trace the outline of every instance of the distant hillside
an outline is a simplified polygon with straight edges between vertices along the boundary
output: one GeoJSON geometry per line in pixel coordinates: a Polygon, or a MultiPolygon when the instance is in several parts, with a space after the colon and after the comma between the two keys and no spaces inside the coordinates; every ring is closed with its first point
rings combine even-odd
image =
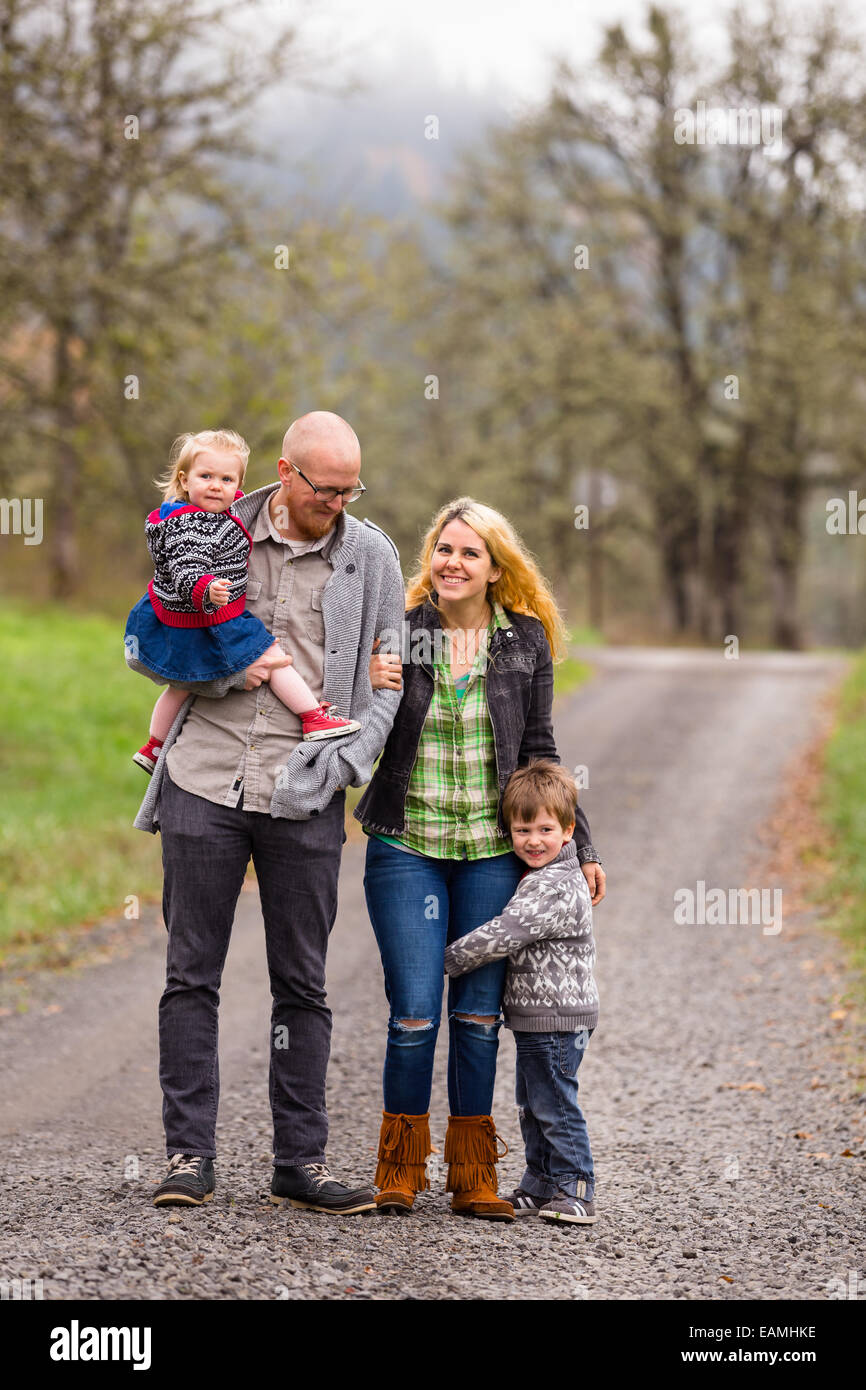
{"type": "Polygon", "coordinates": [[[378,70],[367,77],[367,90],[345,95],[291,92],[287,98],[276,94],[264,104],[254,134],[268,152],[273,152],[277,168],[253,176],[264,185],[268,199],[277,202],[302,190],[325,208],[347,203],[394,220],[410,215],[428,219],[430,202],[443,195],[447,178],[463,149],[481,141],[487,126],[509,121],[508,95],[490,89],[476,93],[464,87],[446,85],[421,58],[393,70],[378,70]],[[438,139],[425,138],[425,123],[428,116],[438,117],[438,139]]]}

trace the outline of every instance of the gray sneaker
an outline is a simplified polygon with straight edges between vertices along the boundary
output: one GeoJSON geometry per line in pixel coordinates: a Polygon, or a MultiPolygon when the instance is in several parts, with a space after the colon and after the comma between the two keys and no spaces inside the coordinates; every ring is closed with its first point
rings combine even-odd
{"type": "Polygon", "coordinates": [[[545,1200],[536,1197],[519,1187],[518,1187],[504,1199],[511,1203],[516,1218],[525,1217],[534,1217],[538,1215],[545,1204],[545,1200]]]}
{"type": "Polygon", "coordinates": [[[540,1208],[538,1213],[539,1217],[548,1221],[578,1224],[592,1224],[597,1220],[593,1201],[580,1197],[572,1197],[559,1190],[554,1198],[540,1208]]]}

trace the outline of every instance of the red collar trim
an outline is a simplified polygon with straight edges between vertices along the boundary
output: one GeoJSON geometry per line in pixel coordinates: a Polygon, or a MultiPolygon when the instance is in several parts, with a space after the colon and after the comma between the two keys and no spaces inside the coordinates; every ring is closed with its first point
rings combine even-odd
{"type": "MultiPolygon", "coordinates": [[[[147,523],[156,525],[160,524],[171,517],[182,514],[202,512],[208,515],[217,515],[213,513],[207,513],[206,509],[197,507],[191,504],[187,504],[178,508],[165,517],[160,517],[158,508],[152,511],[147,518],[147,523]]],[[[230,511],[220,514],[226,516],[240,527],[252,547],[253,539],[243,522],[230,511]]]]}

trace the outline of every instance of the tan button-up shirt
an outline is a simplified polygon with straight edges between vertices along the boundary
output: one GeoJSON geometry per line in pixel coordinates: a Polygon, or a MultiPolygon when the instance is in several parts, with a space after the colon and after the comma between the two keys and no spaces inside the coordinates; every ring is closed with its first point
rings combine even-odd
{"type": "MultiPolygon", "coordinates": [[[[216,803],[269,814],[276,776],[301,739],[301,720],[273,695],[267,682],[253,691],[233,690],[217,701],[197,696],[165,761],[172,780],[184,790],[216,803]]],[[[294,667],[320,700],[323,688],[325,630],[322,609],[322,592],[333,572],[328,558],[343,528],[342,514],[324,538],[308,543],[289,541],[279,535],[266,504],[260,510],[252,532],[254,542],[249,563],[246,607],[263,623],[293,659],[294,667]]]]}

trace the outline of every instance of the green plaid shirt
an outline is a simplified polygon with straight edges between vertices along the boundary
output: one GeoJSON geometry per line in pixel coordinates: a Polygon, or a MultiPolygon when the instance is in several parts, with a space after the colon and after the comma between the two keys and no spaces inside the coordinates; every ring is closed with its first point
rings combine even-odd
{"type": "Polygon", "coordinates": [[[496,627],[510,627],[502,606],[497,603],[486,636],[468,676],[465,693],[460,697],[446,657],[434,663],[434,688],[406,795],[404,828],[399,841],[418,852],[436,858],[475,860],[510,851],[511,842],[500,834],[497,824],[499,793],[494,737],[487,706],[486,689],[487,647],[496,627]]]}

